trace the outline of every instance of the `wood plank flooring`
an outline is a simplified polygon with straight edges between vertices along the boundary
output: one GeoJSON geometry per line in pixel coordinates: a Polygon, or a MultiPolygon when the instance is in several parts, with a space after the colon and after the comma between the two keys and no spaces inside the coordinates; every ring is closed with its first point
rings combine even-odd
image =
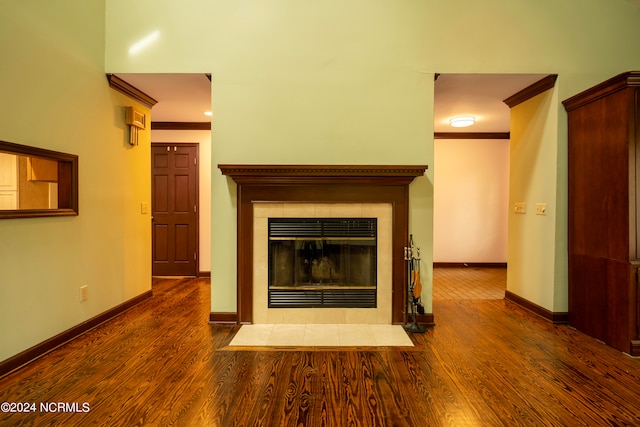
{"type": "Polygon", "coordinates": [[[232,348],[227,346],[238,327],[207,324],[210,307],[208,282],[201,279],[162,280],[154,285],[154,297],[113,320],[0,380],[0,402],[35,403],[36,411],[29,413],[0,412],[0,426],[146,426],[289,426],[608,426],[640,425],[640,362],[568,327],[553,325],[504,300],[434,300],[435,326],[423,334],[412,335],[415,348],[232,348]]]}

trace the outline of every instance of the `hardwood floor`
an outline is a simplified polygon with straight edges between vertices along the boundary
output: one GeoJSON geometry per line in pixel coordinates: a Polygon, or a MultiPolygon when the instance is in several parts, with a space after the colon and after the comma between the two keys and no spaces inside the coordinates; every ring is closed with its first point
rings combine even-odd
{"type": "Polygon", "coordinates": [[[556,326],[504,300],[441,300],[433,302],[436,325],[425,333],[412,335],[415,348],[292,348],[234,349],[227,346],[238,327],[207,324],[210,307],[208,282],[200,279],[160,280],[154,287],[154,297],[120,316],[0,380],[0,402],[36,405],[33,413],[0,412],[0,425],[128,426],[145,425],[206,426],[278,426],[282,425],[331,426],[359,425],[368,426],[518,426],[640,425],[640,362],[566,326],[556,326]]]}

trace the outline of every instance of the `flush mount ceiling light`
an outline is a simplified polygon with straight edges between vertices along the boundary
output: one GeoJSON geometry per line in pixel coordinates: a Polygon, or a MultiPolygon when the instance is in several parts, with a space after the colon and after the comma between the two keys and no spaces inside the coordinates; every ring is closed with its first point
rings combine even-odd
{"type": "Polygon", "coordinates": [[[460,117],[455,117],[450,119],[449,122],[452,127],[467,127],[472,125],[475,124],[476,118],[471,116],[458,116],[460,117]]]}

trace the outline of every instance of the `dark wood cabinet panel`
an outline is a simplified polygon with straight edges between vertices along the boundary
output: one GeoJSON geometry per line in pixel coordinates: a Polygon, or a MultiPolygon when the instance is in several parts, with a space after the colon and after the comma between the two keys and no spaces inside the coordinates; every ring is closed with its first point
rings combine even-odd
{"type": "Polygon", "coordinates": [[[606,259],[574,254],[569,254],[569,324],[574,327],[600,340],[605,342],[607,325],[606,316],[606,259]]]}
{"type": "Polygon", "coordinates": [[[637,237],[639,208],[636,194],[640,186],[639,175],[640,163],[640,132],[638,128],[640,124],[640,72],[627,72],[614,77],[563,102],[568,114],[568,186],[569,324],[620,350],[640,357],[639,324],[637,237]]]}

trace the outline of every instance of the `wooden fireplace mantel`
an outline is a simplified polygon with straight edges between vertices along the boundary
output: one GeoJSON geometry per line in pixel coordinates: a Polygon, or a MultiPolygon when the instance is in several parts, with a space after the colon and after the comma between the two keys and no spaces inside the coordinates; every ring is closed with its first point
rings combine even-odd
{"type": "Polygon", "coordinates": [[[385,185],[407,185],[415,178],[424,174],[429,166],[423,165],[269,165],[247,164],[222,164],[218,165],[223,175],[230,176],[237,184],[298,184],[311,183],[318,184],[327,183],[385,185]]]}
{"type": "Polygon", "coordinates": [[[210,320],[214,322],[253,323],[253,205],[257,202],[292,203],[391,203],[393,212],[392,235],[392,323],[399,324],[406,322],[406,271],[403,258],[404,246],[408,246],[409,228],[409,184],[417,177],[422,176],[427,169],[427,165],[271,165],[249,164],[219,164],[222,174],[232,178],[237,183],[237,313],[210,313],[210,320]]]}

